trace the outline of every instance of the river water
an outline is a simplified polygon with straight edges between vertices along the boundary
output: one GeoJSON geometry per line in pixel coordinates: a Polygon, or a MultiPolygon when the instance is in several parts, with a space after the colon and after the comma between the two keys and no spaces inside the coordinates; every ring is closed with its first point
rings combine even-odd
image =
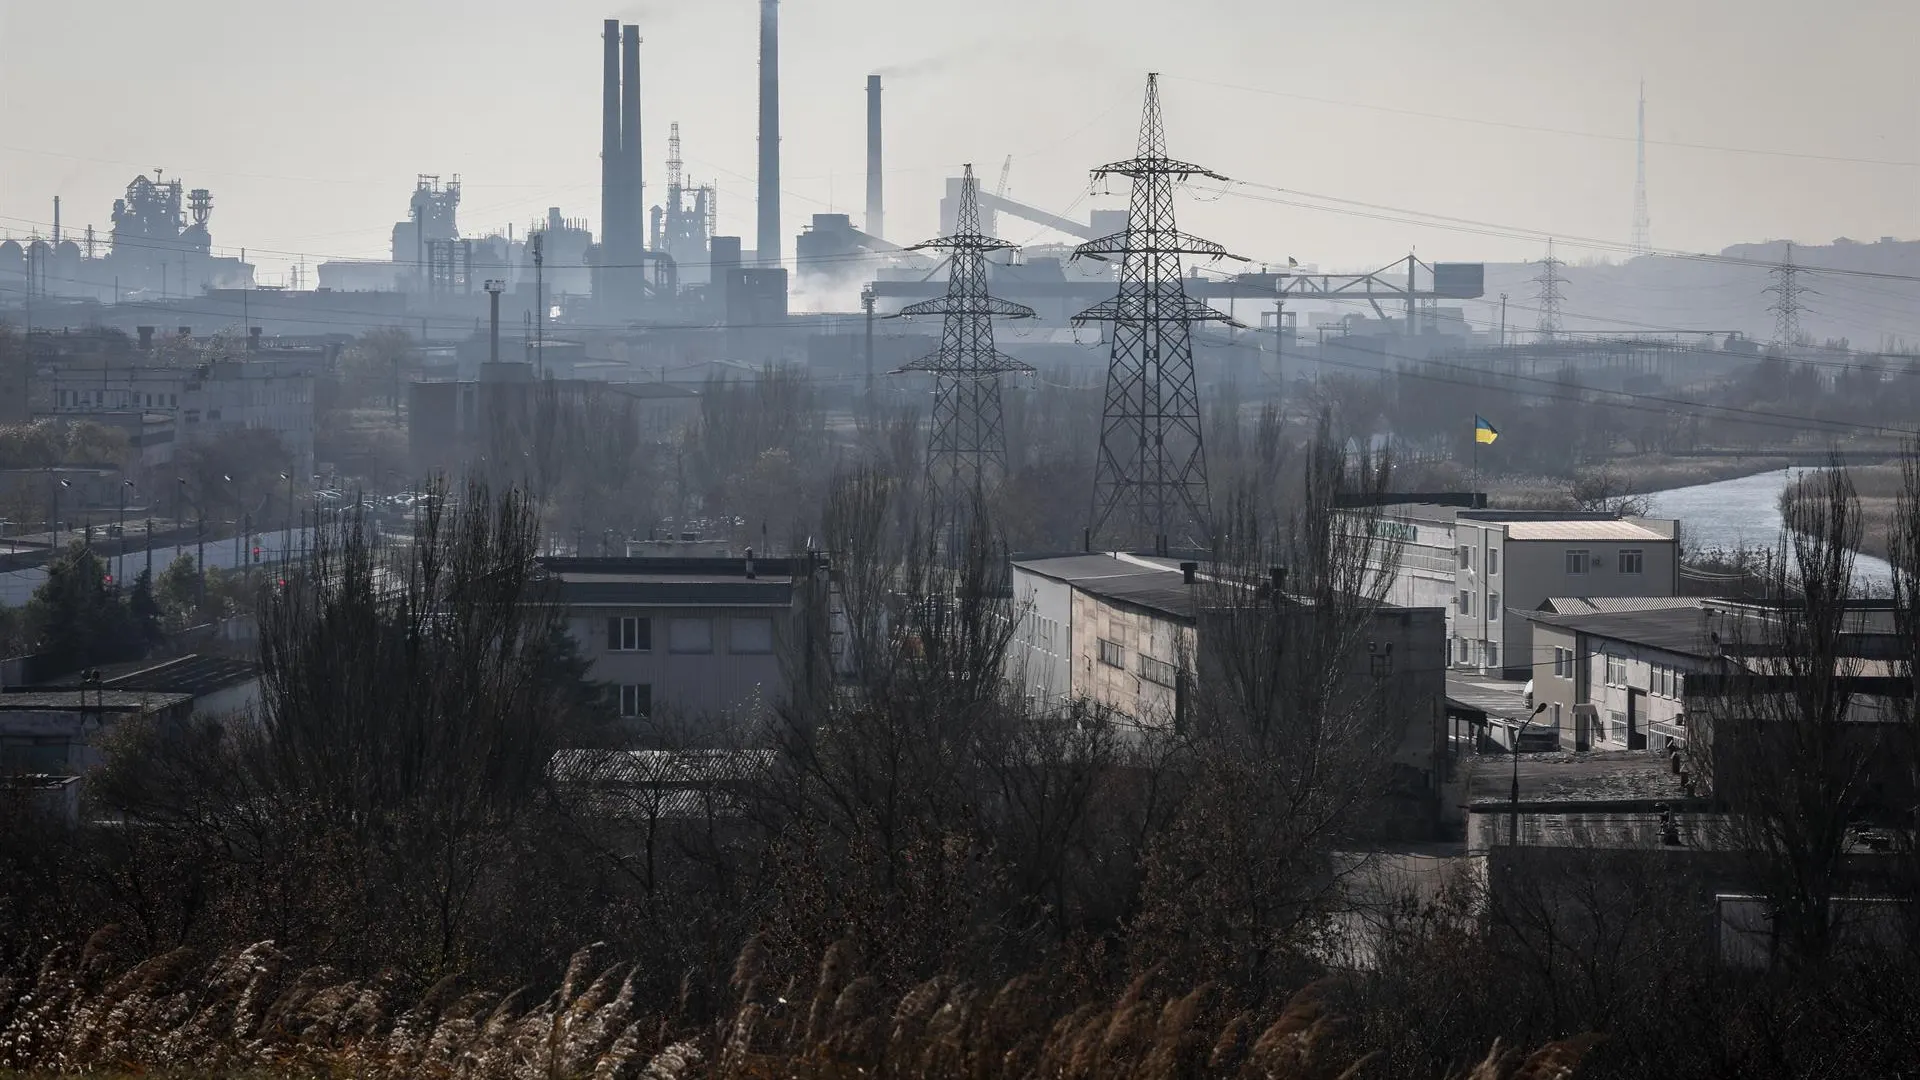
{"type": "MultiPolygon", "coordinates": [[[[1778,499],[1793,478],[1806,470],[1785,469],[1735,479],[1668,490],[1650,495],[1653,517],[1680,519],[1683,549],[1689,553],[1719,549],[1728,550],[1743,547],[1778,550],[1783,522],[1778,499]]],[[[1890,590],[1892,569],[1887,562],[1869,555],[1855,556],[1855,584],[1879,594],[1890,590]]]]}

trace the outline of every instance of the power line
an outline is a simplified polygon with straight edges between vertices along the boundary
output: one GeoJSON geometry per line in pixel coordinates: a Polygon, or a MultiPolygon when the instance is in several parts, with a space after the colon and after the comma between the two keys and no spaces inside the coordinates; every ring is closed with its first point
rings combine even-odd
{"type": "MultiPolygon", "coordinates": [[[[1190,83],[1339,107],[1503,129],[1617,142],[1633,142],[1638,137],[1632,136],[1447,114],[1297,93],[1180,76],[1168,76],[1190,83]]],[[[1900,168],[1920,168],[1920,161],[1914,161],[1701,143],[1676,140],[1648,139],[1648,144],[1697,151],[1900,168]]]]}

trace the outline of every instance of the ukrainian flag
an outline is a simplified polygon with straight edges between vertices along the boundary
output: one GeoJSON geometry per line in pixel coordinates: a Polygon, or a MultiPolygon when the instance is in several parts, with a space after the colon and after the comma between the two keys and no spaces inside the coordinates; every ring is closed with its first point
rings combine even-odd
{"type": "Polygon", "coordinates": [[[1476,443],[1483,444],[1492,444],[1497,440],[1499,433],[1490,422],[1476,414],[1475,419],[1475,430],[1474,435],[1476,443]]]}

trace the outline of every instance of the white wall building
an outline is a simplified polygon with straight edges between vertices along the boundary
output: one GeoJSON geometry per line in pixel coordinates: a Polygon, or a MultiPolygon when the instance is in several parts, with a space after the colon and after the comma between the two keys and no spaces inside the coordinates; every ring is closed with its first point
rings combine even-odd
{"type": "Polygon", "coordinates": [[[1679,588],[1679,523],[1671,519],[1620,518],[1605,514],[1497,511],[1421,503],[1384,506],[1370,525],[1385,550],[1396,551],[1398,561],[1388,601],[1400,606],[1446,608],[1450,665],[1518,679],[1528,676],[1535,661],[1530,623],[1513,613],[1530,611],[1554,596],[1675,596],[1679,588]]]}

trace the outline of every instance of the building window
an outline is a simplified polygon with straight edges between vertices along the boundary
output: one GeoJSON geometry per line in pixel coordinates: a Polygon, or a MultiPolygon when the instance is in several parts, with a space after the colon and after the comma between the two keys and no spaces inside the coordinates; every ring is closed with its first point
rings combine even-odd
{"type": "Polygon", "coordinates": [[[669,652],[695,654],[712,652],[711,620],[702,618],[671,619],[669,630],[669,652]]]}
{"type": "Polygon", "coordinates": [[[1501,595],[1498,591],[1490,593],[1487,603],[1486,618],[1489,622],[1498,621],[1502,610],[1501,595]]]}
{"type": "Polygon", "coordinates": [[[1490,668],[1496,668],[1500,666],[1500,646],[1498,641],[1489,641],[1485,643],[1486,666],[1490,668]]]}
{"type": "Polygon", "coordinates": [[[1618,572],[1622,574],[1640,574],[1644,572],[1644,551],[1640,549],[1623,549],[1618,552],[1618,572]]]}
{"type": "Polygon", "coordinates": [[[1564,678],[1572,678],[1575,672],[1575,662],[1573,650],[1567,648],[1555,647],[1554,652],[1555,675],[1564,678]]]}
{"type": "Polygon", "coordinates": [[[1468,545],[1460,545],[1457,550],[1458,564],[1458,569],[1471,569],[1472,563],[1472,548],[1468,545]]]}
{"type": "Polygon", "coordinates": [[[1560,731],[1562,720],[1562,704],[1558,702],[1553,702],[1550,707],[1550,714],[1552,718],[1552,725],[1556,732],[1560,731]]]}
{"type": "Polygon", "coordinates": [[[1463,590],[1458,593],[1457,604],[1458,614],[1463,617],[1470,617],[1472,595],[1469,591],[1463,590]]]}
{"type": "Polygon", "coordinates": [[[1606,681],[1609,685],[1620,686],[1627,686],[1627,664],[1624,658],[1608,656],[1606,662],[1606,681]]]}
{"type": "Polygon", "coordinates": [[[767,618],[735,618],[730,621],[730,632],[729,651],[736,654],[767,654],[773,651],[772,619],[767,618]]]}
{"type": "Polygon", "coordinates": [[[1139,658],[1139,674],[1142,679],[1166,687],[1175,687],[1177,679],[1177,668],[1172,664],[1142,654],[1139,658]]]}
{"type": "Polygon", "coordinates": [[[651,651],[651,619],[642,617],[611,617],[607,619],[609,651],[651,651]]]}
{"type": "Polygon", "coordinates": [[[1675,670],[1670,673],[1670,686],[1671,696],[1677,700],[1684,698],[1684,685],[1685,677],[1682,672],[1675,670]]]}
{"type": "Polygon", "coordinates": [[[1117,668],[1124,668],[1124,651],[1118,643],[1103,638],[1098,640],[1098,658],[1102,664],[1117,668]]]}
{"type": "Polygon", "coordinates": [[[1489,576],[1499,575],[1500,570],[1500,549],[1490,547],[1486,554],[1486,571],[1489,576]]]}
{"type": "Polygon", "coordinates": [[[1565,552],[1565,574],[1575,576],[1588,574],[1591,564],[1591,551],[1584,549],[1570,549],[1565,552]]]}
{"type": "Polygon", "coordinates": [[[651,716],[651,684],[627,684],[620,686],[620,717],[629,719],[644,718],[651,716]]]}

